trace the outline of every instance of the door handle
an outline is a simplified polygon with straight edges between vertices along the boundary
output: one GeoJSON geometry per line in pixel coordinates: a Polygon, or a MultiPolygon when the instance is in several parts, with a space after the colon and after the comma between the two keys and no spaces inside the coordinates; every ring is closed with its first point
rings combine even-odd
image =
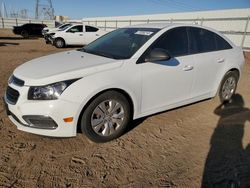
{"type": "Polygon", "coordinates": [[[194,70],[193,69],[194,67],[190,65],[185,65],[187,66],[184,66],[183,70],[186,71],[194,70]]]}
{"type": "Polygon", "coordinates": [[[79,34],[79,36],[83,36],[83,34],[79,34]]]}
{"type": "Polygon", "coordinates": [[[223,58],[219,58],[218,60],[217,58],[217,63],[222,63],[226,60],[223,58]]]}
{"type": "Polygon", "coordinates": [[[96,34],[96,36],[99,36],[99,34],[96,34]]]}

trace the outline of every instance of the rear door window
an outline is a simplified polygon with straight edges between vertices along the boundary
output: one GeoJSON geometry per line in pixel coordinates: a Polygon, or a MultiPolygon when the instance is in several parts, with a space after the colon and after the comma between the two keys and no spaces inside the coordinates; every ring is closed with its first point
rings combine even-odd
{"type": "Polygon", "coordinates": [[[88,32],[95,32],[99,30],[100,29],[90,26],[85,26],[85,31],[88,32]]]}
{"type": "Polygon", "coordinates": [[[220,36],[216,34],[215,33],[215,37],[217,48],[217,50],[222,50],[231,49],[232,47],[227,41],[220,36]]]}
{"type": "Polygon", "coordinates": [[[211,31],[205,29],[193,27],[189,27],[188,30],[190,42],[190,46],[189,46],[191,54],[201,53],[217,51],[218,50],[223,50],[232,48],[230,44],[224,39],[215,33],[211,31]]]}
{"type": "Polygon", "coordinates": [[[202,53],[207,52],[216,51],[216,43],[214,33],[210,32],[211,31],[205,30],[200,28],[190,27],[190,31],[192,36],[191,42],[193,47],[193,51],[194,49],[196,50],[192,52],[198,53],[202,53]]]}

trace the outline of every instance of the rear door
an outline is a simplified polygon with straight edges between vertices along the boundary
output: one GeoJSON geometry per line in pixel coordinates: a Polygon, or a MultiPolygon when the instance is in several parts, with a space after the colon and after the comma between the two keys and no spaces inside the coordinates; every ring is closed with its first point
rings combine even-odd
{"type": "Polygon", "coordinates": [[[195,78],[194,85],[192,89],[192,97],[199,97],[210,95],[216,88],[221,79],[227,59],[227,53],[229,52],[226,50],[232,47],[226,42],[224,45],[221,41],[225,41],[215,33],[205,29],[196,27],[189,27],[188,32],[190,40],[190,49],[195,58],[195,78]]]}
{"type": "Polygon", "coordinates": [[[98,28],[86,25],[85,27],[84,38],[84,44],[86,45],[100,37],[100,34],[98,33],[99,29],[98,28]]]}

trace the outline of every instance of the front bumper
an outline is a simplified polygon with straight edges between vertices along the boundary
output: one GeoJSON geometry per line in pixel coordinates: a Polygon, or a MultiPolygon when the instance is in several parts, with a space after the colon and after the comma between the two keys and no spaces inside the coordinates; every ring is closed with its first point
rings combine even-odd
{"type": "Polygon", "coordinates": [[[45,41],[47,44],[51,43],[52,45],[53,40],[51,36],[49,34],[45,34],[44,37],[45,41]]]}
{"type": "Polygon", "coordinates": [[[48,41],[52,44],[54,44],[55,37],[54,39],[50,34],[48,37],[48,41]]]}
{"type": "Polygon", "coordinates": [[[20,95],[15,105],[9,102],[5,94],[4,101],[6,107],[6,111],[9,118],[17,127],[20,130],[31,133],[41,135],[56,137],[71,137],[76,136],[77,124],[79,105],[76,103],[59,99],[55,100],[41,101],[37,101],[27,100],[27,96],[29,87],[25,86],[21,87],[11,84],[8,86],[18,91],[20,95]],[[38,124],[39,118],[35,119],[36,123],[41,126],[35,126],[27,120],[26,116],[31,117],[44,117],[38,124]],[[65,123],[63,119],[69,117],[74,117],[73,121],[65,123]],[[50,123],[55,126],[49,126],[50,123]],[[43,124],[47,121],[47,125],[43,124]]]}

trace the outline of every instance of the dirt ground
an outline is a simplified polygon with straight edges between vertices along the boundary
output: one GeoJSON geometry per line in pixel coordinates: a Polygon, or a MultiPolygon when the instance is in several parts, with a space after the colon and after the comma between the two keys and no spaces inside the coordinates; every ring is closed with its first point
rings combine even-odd
{"type": "MultiPolygon", "coordinates": [[[[50,138],[31,134],[19,131],[9,120],[5,113],[2,100],[0,104],[0,187],[42,187],[46,188],[53,187],[183,187],[250,187],[250,82],[250,53],[246,54],[247,62],[237,92],[232,102],[226,106],[220,107],[217,99],[212,99],[162,113],[136,121],[131,124],[132,129],[118,139],[104,144],[96,144],[89,141],[84,135],[80,134],[73,138],[50,138]]],[[[42,39],[23,39],[13,35],[9,30],[0,30],[0,97],[3,97],[8,79],[14,69],[19,65],[34,58],[61,51],[50,45],[46,45],[42,39]]],[[[62,50],[72,50],[71,47],[62,50]]]]}

